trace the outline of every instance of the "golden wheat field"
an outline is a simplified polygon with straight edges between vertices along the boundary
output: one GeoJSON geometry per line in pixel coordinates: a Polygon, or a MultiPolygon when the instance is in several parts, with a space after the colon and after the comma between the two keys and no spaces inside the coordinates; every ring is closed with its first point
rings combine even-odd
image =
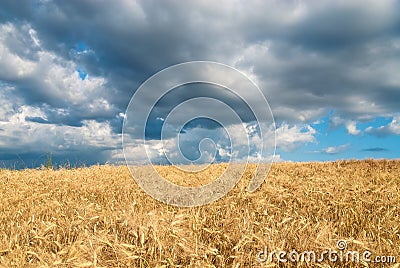
{"type": "MultiPolygon", "coordinates": [[[[95,166],[84,168],[52,170],[48,169],[15,171],[0,169],[0,266],[5,267],[333,267],[400,267],[400,161],[378,160],[359,161],[341,161],[322,163],[275,163],[272,167],[265,183],[256,192],[248,193],[247,187],[255,166],[249,166],[237,186],[225,197],[206,206],[190,208],[179,208],[160,203],[143,192],[131,177],[128,168],[123,166],[95,166]],[[392,263],[382,263],[347,260],[297,261],[280,262],[275,258],[259,262],[260,252],[275,251],[297,252],[312,251],[319,253],[329,249],[337,249],[339,239],[345,241],[347,251],[371,251],[371,259],[378,255],[392,263]]],[[[225,170],[226,165],[219,164],[197,174],[185,173],[171,167],[157,167],[158,171],[177,184],[194,185],[205,183],[204,178],[212,179],[225,170]]]]}

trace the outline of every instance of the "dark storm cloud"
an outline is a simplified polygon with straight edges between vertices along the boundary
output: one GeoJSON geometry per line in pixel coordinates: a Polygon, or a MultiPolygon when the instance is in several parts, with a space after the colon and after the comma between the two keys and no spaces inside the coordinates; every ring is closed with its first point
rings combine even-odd
{"type": "MultiPolygon", "coordinates": [[[[398,101],[394,97],[400,93],[400,83],[395,77],[395,71],[399,66],[399,16],[396,11],[399,7],[399,2],[391,1],[378,2],[342,1],[331,1],[316,3],[309,2],[303,2],[303,9],[299,8],[299,15],[295,22],[287,24],[276,32],[267,32],[262,35],[257,36],[257,41],[262,43],[250,50],[248,59],[242,61],[245,66],[253,67],[255,73],[263,76],[262,84],[269,97],[270,103],[278,119],[307,119],[321,115],[319,109],[323,108],[323,114],[334,108],[337,114],[345,118],[360,120],[370,119],[378,114],[393,113],[398,111],[398,101]],[[302,117],[294,117],[303,113],[302,117]]],[[[285,14],[290,15],[291,11],[288,7],[285,14]]],[[[281,20],[286,20],[284,15],[281,20]]]]}
{"type": "MultiPolygon", "coordinates": [[[[58,2],[29,2],[26,6],[31,7],[21,11],[20,7],[24,4],[10,1],[4,6],[2,19],[18,24],[29,23],[37,32],[43,48],[53,51],[58,55],[84,66],[89,75],[100,75],[107,78],[107,90],[105,97],[119,110],[108,114],[108,119],[112,118],[116,112],[123,112],[133,91],[148,77],[156,71],[175,63],[195,58],[202,59],[211,58],[206,55],[206,49],[210,45],[200,35],[196,37],[203,29],[192,28],[186,21],[191,19],[181,7],[165,2],[156,4],[147,3],[123,2],[111,5],[107,1],[94,3],[82,1],[58,2]],[[77,48],[78,44],[84,44],[83,48],[77,48]]],[[[54,107],[66,108],[70,103],[58,94],[54,94],[41,84],[39,76],[38,81],[14,80],[8,81],[15,84],[25,98],[26,103],[33,105],[48,104],[54,107]]],[[[83,116],[74,119],[78,121],[87,118],[83,116]]]]}
{"type": "MultiPolygon", "coordinates": [[[[194,83],[192,84],[180,86],[170,91],[157,102],[149,116],[148,124],[146,128],[146,137],[154,139],[160,139],[161,131],[163,126],[163,122],[174,108],[188,100],[195,98],[205,97],[214,99],[223,102],[236,112],[243,122],[248,122],[255,121],[255,117],[252,110],[245,101],[226,88],[221,87],[204,83],[194,83]]],[[[212,129],[222,126],[211,120],[197,120],[186,125],[182,130],[198,127],[202,127],[208,129],[212,129]]],[[[199,103],[199,107],[191,107],[195,110],[198,111],[210,109],[210,107],[205,107],[199,103]]],[[[172,123],[175,121],[179,121],[179,117],[175,117],[172,123]]],[[[227,113],[223,110],[219,110],[220,114],[227,113]]],[[[228,114],[224,117],[229,118],[228,114]]],[[[229,124],[229,121],[224,122],[229,124]]],[[[186,116],[183,113],[182,116],[186,116]]]]}
{"type": "Polygon", "coordinates": [[[376,39],[388,37],[398,32],[399,19],[396,10],[400,5],[393,1],[393,5],[385,5],[389,1],[384,1],[381,3],[354,1],[350,2],[338,1],[331,1],[324,4],[317,4],[315,8],[300,22],[294,26],[288,39],[293,43],[299,44],[304,48],[314,51],[320,51],[326,53],[336,53],[356,51],[359,48],[363,47],[363,45],[376,39]]]}
{"type": "MultiPolygon", "coordinates": [[[[121,111],[138,85],[155,72],[172,64],[190,60],[218,60],[233,64],[233,58],[243,56],[237,63],[237,67],[252,67],[264,87],[272,106],[276,108],[278,118],[295,121],[300,119],[311,120],[320,115],[316,110],[334,107],[340,116],[356,119],[366,118],[368,113],[356,101],[360,101],[374,106],[376,110],[369,111],[371,115],[393,112],[397,103],[391,97],[399,94],[399,83],[390,84],[382,75],[393,77],[398,64],[392,57],[399,58],[398,42],[400,19],[397,11],[400,3],[391,1],[373,2],[354,1],[349,3],[343,1],[333,2],[296,2],[286,1],[276,4],[271,2],[234,4],[227,1],[224,10],[220,4],[194,2],[177,4],[171,1],[154,2],[150,1],[127,2],[123,1],[111,5],[106,1],[29,2],[28,8],[20,9],[24,5],[10,1],[3,10],[3,16],[13,21],[28,21],[37,31],[45,48],[85,66],[89,74],[102,75],[108,78],[109,87],[116,91],[106,97],[121,111]],[[268,42],[268,54],[262,56],[260,51],[255,50],[253,55],[245,55],[246,47],[268,42]],[[76,47],[83,42],[90,53],[76,53],[76,47]],[[297,110],[304,113],[302,119],[288,111],[297,110]],[[271,81],[275,82],[274,86],[268,85],[271,81]]],[[[31,97],[37,101],[48,101],[58,105],[50,96],[41,96],[41,92],[32,92],[31,97]]]]}

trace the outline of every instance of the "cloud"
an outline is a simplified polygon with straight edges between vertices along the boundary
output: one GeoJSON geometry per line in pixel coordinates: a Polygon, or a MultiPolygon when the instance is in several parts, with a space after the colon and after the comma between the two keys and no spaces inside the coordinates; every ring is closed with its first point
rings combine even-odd
{"type": "Polygon", "coordinates": [[[349,134],[355,136],[361,134],[361,130],[357,129],[357,124],[355,121],[351,120],[346,120],[337,116],[332,116],[334,117],[330,118],[330,128],[336,128],[342,125],[344,125],[348,133],[349,134]]]}
{"type": "Polygon", "coordinates": [[[28,107],[24,107],[11,117],[9,122],[0,121],[0,145],[1,149],[0,154],[0,159],[5,160],[22,154],[27,166],[44,163],[36,163],[37,159],[47,152],[51,152],[56,160],[63,163],[67,162],[76,163],[79,159],[82,163],[93,164],[98,162],[103,163],[109,159],[109,155],[108,151],[116,148],[120,148],[120,137],[112,133],[112,130],[109,124],[105,122],[101,123],[91,120],[85,120],[81,127],[77,127],[64,125],[55,125],[39,122],[44,118],[40,117],[41,120],[30,120],[36,114],[42,114],[40,110],[28,107]]]}
{"type": "Polygon", "coordinates": [[[330,154],[338,154],[344,152],[349,146],[349,144],[345,144],[338,146],[334,146],[328,147],[322,150],[323,153],[330,154]]]}
{"type": "Polygon", "coordinates": [[[378,136],[379,137],[391,135],[400,135],[400,116],[395,116],[389,124],[384,126],[376,127],[378,128],[368,127],[366,130],[366,132],[372,135],[378,136]]]}
{"type": "Polygon", "coordinates": [[[388,149],[380,147],[374,147],[370,148],[366,148],[361,151],[372,152],[381,152],[388,151],[388,149]]]}
{"type": "Polygon", "coordinates": [[[33,4],[35,12],[19,10],[21,5],[10,2],[5,5],[4,17],[29,22],[36,33],[37,38],[49,51],[83,65],[88,72],[97,75],[104,74],[109,84],[114,86],[119,93],[109,97],[109,101],[119,107],[123,107],[131,93],[139,83],[156,71],[175,63],[191,60],[214,60],[231,64],[249,73],[258,80],[275,111],[278,119],[306,122],[317,118],[333,107],[340,116],[354,120],[365,120],[376,115],[389,114],[397,110],[396,98],[400,84],[395,71],[399,69],[398,52],[398,31],[399,15],[395,11],[400,5],[395,1],[377,1],[301,2],[227,2],[223,4],[197,1],[177,5],[173,2],[167,1],[160,5],[150,1],[117,1],[111,8],[107,3],[53,2],[33,4]],[[83,41],[91,53],[77,53],[75,47],[83,41]]]}
{"type": "Polygon", "coordinates": [[[346,126],[346,128],[349,134],[354,135],[352,136],[358,135],[362,132],[361,131],[357,129],[356,122],[352,121],[348,121],[345,126],[346,126]]]}
{"type": "Polygon", "coordinates": [[[315,129],[308,125],[302,127],[295,125],[291,126],[284,122],[281,126],[276,129],[276,139],[277,147],[285,151],[291,151],[297,148],[303,144],[308,143],[314,142],[316,141],[315,137],[316,131],[315,129]]]}
{"type": "Polygon", "coordinates": [[[40,47],[43,42],[39,38],[35,30],[28,24],[15,25],[7,23],[0,26],[0,52],[2,59],[0,66],[4,71],[0,75],[0,90],[1,102],[0,113],[1,137],[2,141],[0,154],[2,159],[8,159],[20,155],[25,156],[27,162],[35,160],[46,151],[54,151],[54,157],[65,160],[75,155],[87,157],[81,162],[88,163],[104,162],[107,158],[107,154],[103,152],[108,148],[116,145],[113,139],[119,135],[110,130],[105,138],[104,129],[93,124],[102,124],[106,127],[110,126],[116,121],[121,121],[115,114],[116,108],[108,102],[105,85],[106,81],[101,77],[96,77],[80,79],[76,64],[40,47]],[[93,143],[97,136],[104,138],[104,143],[93,143]],[[77,139],[83,142],[79,147],[76,143],[77,139]],[[90,155],[90,151],[96,155],[90,155]]]}
{"type": "MultiPolygon", "coordinates": [[[[110,157],[104,133],[110,135],[115,150],[114,155],[121,155],[113,139],[120,137],[125,109],[132,95],[140,84],[156,72],[170,65],[192,60],[208,60],[222,62],[233,66],[247,74],[258,84],[270,103],[279,127],[277,133],[278,150],[290,151],[310,142],[316,142],[316,130],[309,125],[334,110],[335,126],[344,125],[349,135],[358,136],[363,132],[356,127],[379,116],[394,117],[393,123],[377,128],[367,128],[366,132],[377,136],[398,135],[398,101],[400,97],[400,80],[398,73],[400,66],[400,18],[398,1],[250,1],[231,1],[215,2],[193,1],[182,3],[171,1],[117,1],[111,5],[106,2],[4,0],[0,12],[0,116],[5,141],[12,142],[12,136],[23,135],[23,128],[39,129],[43,139],[51,129],[74,132],[77,139],[87,128],[105,138],[103,143],[93,144],[110,157]],[[16,129],[17,118],[21,126],[16,129]]],[[[246,124],[254,120],[241,101],[225,92],[193,86],[192,90],[181,90],[163,100],[149,121],[149,137],[155,150],[160,137],[150,133],[157,133],[168,113],[178,102],[200,95],[212,95],[237,108],[246,124]]],[[[39,151],[43,144],[33,136],[20,138],[30,151],[39,151]]],[[[23,148],[11,150],[4,140],[0,149],[3,154],[25,152],[23,148]]],[[[199,113],[204,108],[196,105],[181,113],[199,113]]],[[[217,151],[221,155],[229,155],[221,144],[217,151]]],[[[205,124],[201,126],[213,131],[215,126],[205,124]]],[[[211,112],[219,113],[218,109],[210,107],[211,112]]],[[[256,103],[260,100],[251,96],[256,103]]],[[[150,98],[155,92],[148,92],[150,98]]]]}
{"type": "MultiPolygon", "coordinates": [[[[168,163],[181,164],[218,162],[237,161],[267,161],[271,160],[274,154],[274,146],[273,139],[275,135],[272,126],[264,126],[268,131],[264,134],[268,139],[261,141],[256,125],[254,124],[244,124],[230,125],[223,128],[209,129],[201,127],[188,128],[185,132],[167,134],[168,138],[161,141],[157,139],[146,141],[146,149],[147,153],[139,153],[144,140],[138,139],[133,139],[128,135],[125,139],[126,154],[131,164],[149,164],[150,162],[157,163],[168,163]],[[262,142],[266,143],[268,149],[263,155],[259,155],[259,147],[262,142]]],[[[277,148],[286,151],[292,151],[306,143],[315,142],[315,138],[316,130],[309,126],[299,127],[295,125],[284,124],[277,128],[276,135],[277,148]]],[[[274,161],[283,161],[278,153],[274,161]]],[[[115,153],[114,158],[121,158],[120,153],[115,153]]],[[[170,127],[168,130],[174,132],[170,127]]]]}
{"type": "Polygon", "coordinates": [[[3,82],[3,86],[0,90],[18,96],[26,105],[39,106],[46,110],[47,106],[49,111],[54,116],[49,116],[49,120],[54,120],[54,123],[65,123],[69,121],[73,121],[78,122],[86,119],[101,118],[101,117],[109,119],[114,116],[116,109],[113,104],[109,103],[108,96],[108,92],[112,92],[112,88],[105,88],[107,81],[102,77],[89,77],[83,80],[79,76],[78,67],[76,63],[72,61],[64,59],[53,52],[37,47],[40,42],[36,37],[32,39],[32,33],[36,32],[27,24],[18,26],[8,23],[0,26],[0,47],[3,59],[0,64],[2,71],[0,78],[3,82]],[[63,118],[59,115],[52,113],[53,109],[64,109],[63,118]],[[10,87],[14,88],[12,92],[7,92],[10,87]]]}

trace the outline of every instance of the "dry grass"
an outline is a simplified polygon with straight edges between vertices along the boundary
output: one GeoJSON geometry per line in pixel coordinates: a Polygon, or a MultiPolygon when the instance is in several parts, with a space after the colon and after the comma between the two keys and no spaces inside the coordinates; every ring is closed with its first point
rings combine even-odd
{"type": "MultiPolygon", "coordinates": [[[[169,206],[154,200],[143,192],[132,179],[126,167],[100,166],[78,169],[9,171],[0,169],[0,265],[6,267],[45,267],[49,266],[64,267],[231,267],[285,266],[274,261],[261,264],[257,261],[256,254],[266,246],[270,249],[292,251],[314,250],[318,252],[335,247],[338,239],[348,240],[348,250],[369,250],[375,255],[395,255],[400,262],[400,161],[362,161],[343,161],[328,163],[286,163],[274,164],[265,183],[255,192],[250,194],[246,191],[253,167],[249,168],[235,189],[225,197],[210,205],[194,208],[178,208],[169,206]]],[[[179,171],[171,170],[167,167],[158,167],[159,171],[169,175],[172,181],[187,184],[189,176],[181,177],[179,171]]],[[[319,267],[361,267],[365,265],[383,267],[380,265],[357,263],[333,263],[326,261],[319,267]]],[[[224,165],[214,166],[210,174],[216,174],[224,169],[224,165]]],[[[197,184],[205,177],[203,172],[199,178],[192,178],[192,183],[197,184]]],[[[307,266],[307,262],[284,264],[288,266],[307,266]]],[[[308,267],[315,267],[317,263],[310,263],[308,267]]]]}

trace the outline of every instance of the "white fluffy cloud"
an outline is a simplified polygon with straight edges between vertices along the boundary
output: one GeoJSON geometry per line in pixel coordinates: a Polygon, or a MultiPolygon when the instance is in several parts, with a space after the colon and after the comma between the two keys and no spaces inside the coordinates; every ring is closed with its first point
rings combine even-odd
{"type": "Polygon", "coordinates": [[[50,151],[54,149],[56,154],[58,150],[78,150],[96,148],[101,149],[118,147],[120,142],[119,136],[113,133],[109,123],[105,122],[97,122],[93,120],[84,120],[83,125],[80,127],[42,123],[26,120],[30,118],[40,118],[46,121],[47,119],[46,115],[40,108],[22,105],[16,113],[9,117],[7,121],[0,121],[0,137],[2,150],[16,151],[17,152],[22,150],[33,153],[38,152],[43,152],[44,148],[50,151]]]}
{"type": "Polygon", "coordinates": [[[335,146],[331,146],[323,149],[322,152],[326,153],[327,154],[337,154],[342,152],[346,150],[349,146],[349,144],[342,144],[344,145],[335,146]]]}
{"type": "Polygon", "coordinates": [[[306,143],[310,143],[316,141],[315,137],[316,131],[315,129],[308,125],[302,126],[294,125],[290,126],[289,124],[284,123],[280,127],[276,129],[276,139],[277,147],[285,151],[289,151],[293,150],[306,143]]]}
{"type": "Polygon", "coordinates": [[[349,134],[355,136],[361,134],[361,130],[357,129],[357,122],[352,120],[347,120],[337,116],[333,116],[330,120],[331,126],[329,127],[333,128],[340,127],[338,126],[344,125],[348,133],[349,134]]]}
{"type": "Polygon", "coordinates": [[[361,131],[357,129],[356,122],[354,121],[348,121],[345,125],[347,130],[349,134],[354,135],[358,135],[362,132],[361,131]]]}
{"type": "Polygon", "coordinates": [[[378,136],[396,135],[400,135],[400,116],[395,116],[389,124],[384,126],[376,127],[378,128],[368,127],[366,130],[367,133],[372,134],[378,136]]]}

